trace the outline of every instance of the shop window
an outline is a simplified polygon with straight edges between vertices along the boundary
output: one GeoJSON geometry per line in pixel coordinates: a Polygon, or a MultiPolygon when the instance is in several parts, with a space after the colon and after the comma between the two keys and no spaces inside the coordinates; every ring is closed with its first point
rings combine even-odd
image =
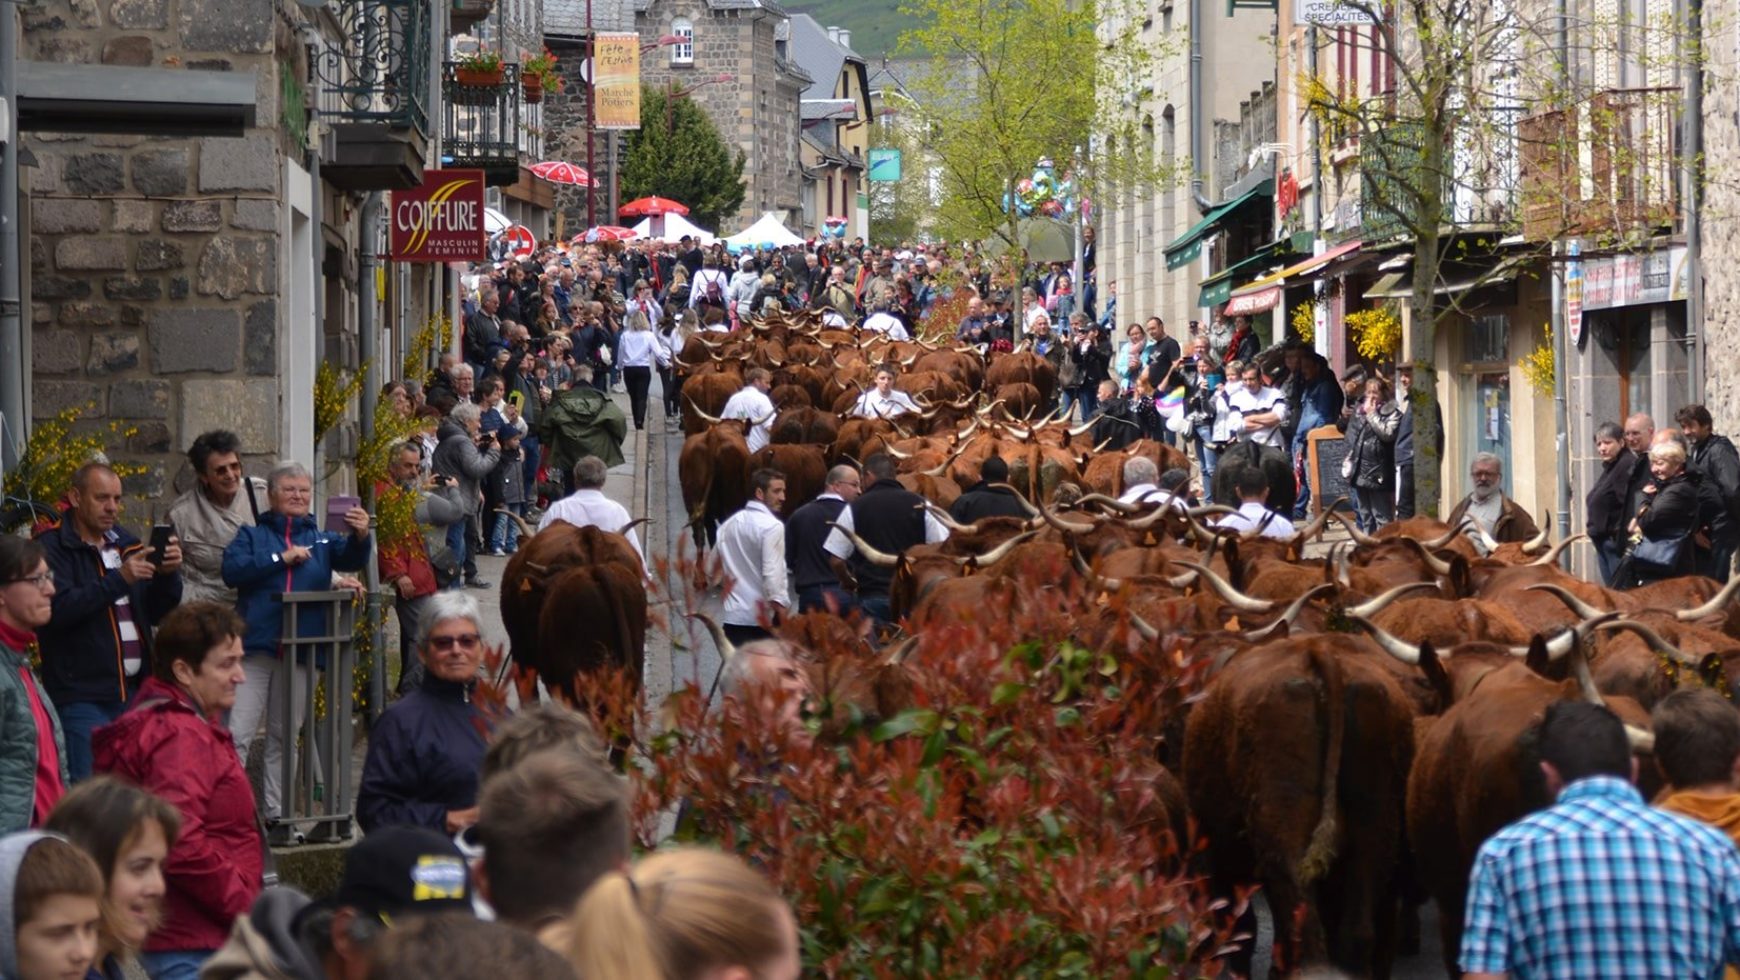
{"type": "Polygon", "coordinates": [[[1591,327],[1596,349],[1592,362],[1592,405],[1595,422],[1613,421],[1622,423],[1630,414],[1651,412],[1653,376],[1651,333],[1651,309],[1647,307],[1624,307],[1593,313],[1591,327]]]}
{"type": "Polygon", "coordinates": [[[670,46],[671,54],[670,60],[672,65],[691,65],[694,60],[694,49],[693,45],[694,31],[693,23],[685,18],[678,18],[672,22],[671,33],[683,40],[670,46]]]}
{"type": "Polygon", "coordinates": [[[1467,469],[1474,456],[1482,452],[1495,454],[1503,464],[1502,492],[1510,495],[1513,482],[1513,470],[1508,316],[1492,315],[1471,319],[1466,332],[1465,368],[1459,380],[1463,407],[1460,469],[1454,472],[1455,485],[1451,498],[1458,499],[1467,489],[1467,469]]]}

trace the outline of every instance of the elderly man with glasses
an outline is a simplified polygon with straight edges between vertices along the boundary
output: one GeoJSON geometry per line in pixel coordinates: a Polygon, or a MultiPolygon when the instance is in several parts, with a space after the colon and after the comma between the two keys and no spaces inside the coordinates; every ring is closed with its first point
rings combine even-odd
{"type": "Polygon", "coordinates": [[[419,654],[425,674],[416,688],[388,707],[372,731],[357,801],[357,820],[367,834],[392,826],[421,826],[453,835],[476,822],[480,766],[484,758],[486,719],[472,701],[484,647],[478,604],[466,594],[446,592],[431,596],[425,615],[419,654]]]}

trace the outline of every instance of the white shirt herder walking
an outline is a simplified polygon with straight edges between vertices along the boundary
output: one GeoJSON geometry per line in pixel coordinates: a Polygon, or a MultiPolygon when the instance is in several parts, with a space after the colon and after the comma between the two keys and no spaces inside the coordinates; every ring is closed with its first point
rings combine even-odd
{"type": "Polygon", "coordinates": [[[1217,527],[1243,534],[1256,530],[1261,536],[1280,539],[1289,539],[1295,536],[1296,530],[1290,520],[1260,502],[1249,501],[1242,503],[1235,514],[1225,516],[1217,523],[1217,527]]]}
{"type": "Polygon", "coordinates": [[[746,436],[749,452],[756,453],[771,441],[771,424],[775,409],[768,394],[751,385],[745,387],[733,395],[726,404],[721,414],[722,419],[746,419],[755,424],[749,428],[746,436]]]}
{"type": "Polygon", "coordinates": [[[783,523],[760,500],[753,500],[720,525],[717,535],[717,547],[724,571],[735,583],[723,606],[722,623],[739,626],[759,626],[766,603],[788,608],[790,604],[785,554],[785,533],[783,523]]]}
{"type": "MultiPolygon", "coordinates": [[[[576,526],[594,526],[609,532],[622,532],[633,520],[627,509],[609,498],[600,489],[581,489],[551,505],[539,522],[537,530],[541,531],[557,520],[565,521],[576,526]]],[[[644,568],[646,560],[636,532],[631,529],[623,533],[640,557],[644,568]]]]}

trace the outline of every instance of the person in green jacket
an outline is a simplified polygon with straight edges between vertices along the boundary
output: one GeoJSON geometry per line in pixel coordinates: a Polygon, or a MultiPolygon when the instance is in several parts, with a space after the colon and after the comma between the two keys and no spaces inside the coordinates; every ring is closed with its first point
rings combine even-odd
{"type": "Polygon", "coordinates": [[[40,826],[69,785],[64,737],[53,705],[30,665],[29,649],[35,642],[35,630],[47,625],[55,586],[41,546],[36,541],[0,534],[0,835],[40,826]]]}
{"type": "Polygon", "coordinates": [[[558,474],[566,492],[570,491],[571,472],[574,464],[586,456],[596,456],[612,467],[625,462],[621,447],[627,433],[627,420],[622,410],[606,394],[591,387],[581,375],[589,374],[589,368],[580,365],[572,387],[555,393],[538,422],[538,436],[549,452],[546,463],[553,477],[558,474]]]}

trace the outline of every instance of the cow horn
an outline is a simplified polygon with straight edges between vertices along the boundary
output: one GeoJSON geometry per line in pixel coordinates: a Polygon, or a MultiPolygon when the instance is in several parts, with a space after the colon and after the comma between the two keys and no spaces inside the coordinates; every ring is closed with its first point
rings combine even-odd
{"type": "Polygon", "coordinates": [[[994,488],[1006,489],[1012,492],[1025,510],[1029,513],[1030,517],[1043,517],[1042,509],[1036,507],[1015,487],[1007,483],[997,483],[988,485],[994,488]]]}
{"type": "Polygon", "coordinates": [[[1068,429],[1067,432],[1072,438],[1090,431],[1096,422],[1090,420],[1077,427],[1068,429]]]}
{"type": "Polygon", "coordinates": [[[1361,618],[1373,617],[1399,598],[1409,592],[1422,589],[1431,589],[1436,590],[1437,586],[1433,583],[1425,582],[1412,582],[1397,586],[1366,602],[1350,607],[1346,611],[1349,616],[1361,618]]]}
{"type": "Polygon", "coordinates": [[[912,634],[901,641],[884,657],[882,662],[884,666],[897,666],[901,664],[917,645],[919,637],[912,634]]]}
{"type": "Polygon", "coordinates": [[[617,530],[615,533],[626,536],[637,526],[641,524],[650,524],[655,522],[651,517],[640,517],[630,521],[617,530]]]}
{"type": "Polygon", "coordinates": [[[522,537],[529,539],[537,534],[537,529],[533,527],[520,515],[510,510],[503,508],[496,508],[495,513],[507,515],[518,524],[522,537]]]}
{"type": "Polygon", "coordinates": [[[1497,550],[1500,543],[1476,523],[1471,523],[1470,528],[1481,544],[1487,554],[1497,550]]]}
{"type": "Polygon", "coordinates": [[[1542,529],[1536,537],[1524,543],[1521,548],[1524,554],[1532,556],[1546,548],[1549,542],[1550,524],[1548,529],[1542,529]]]}
{"type": "Polygon", "coordinates": [[[1334,517],[1344,525],[1352,538],[1357,544],[1366,546],[1378,544],[1380,540],[1358,528],[1356,523],[1343,511],[1333,510],[1334,517]]]}
{"type": "Polygon", "coordinates": [[[1451,528],[1439,537],[1422,543],[1428,548],[1435,550],[1446,546],[1460,534],[1463,528],[1469,526],[1470,520],[1465,518],[1458,526],[1451,528]]]}
{"type": "Polygon", "coordinates": [[[750,427],[753,428],[759,427],[771,421],[778,413],[777,407],[774,411],[759,419],[754,419],[750,421],[750,427]]]}
{"type": "Polygon", "coordinates": [[[1551,566],[1556,564],[1562,552],[1571,544],[1587,538],[1587,534],[1579,533],[1565,538],[1556,544],[1543,556],[1529,563],[1528,566],[1551,566]]]}
{"type": "Polygon", "coordinates": [[[925,508],[933,514],[937,520],[952,532],[969,532],[973,530],[972,526],[961,524],[954,520],[949,512],[932,501],[925,499],[917,507],[925,508]]]}
{"type": "Polygon", "coordinates": [[[1123,580],[1100,576],[1092,570],[1078,548],[1070,547],[1069,549],[1074,566],[1089,583],[1103,591],[1114,592],[1120,590],[1123,585],[1123,580]]]}
{"type": "Polygon", "coordinates": [[[978,568],[984,568],[997,564],[1011,553],[1015,547],[1037,534],[1038,530],[1030,530],[1009,539],[983,555],[971,556],[963,560],[956,560],[961,564],[971,563],[978,568]]]}
{"type": "Polygon", "coordinates": [[[1603,615],[1604,611],[1585,602],[1579,597],[1559,585],[1550,583],[1542,583],[1525,587],[1524,591],[1544,592],[1557,598],[1581,619],[1587,620],[1603,615]]]}
{"type": "Polygon", "coordinates": [[[1339,542],[1331,551],[1330,561],[1333,568],[1333,577],[1336,583],[1343,588],[1352,589],[1348,556],[1349,549],[1343,547],[1339,542]]]}
{"type": "Polygon", "coordinates": [[[1159,630],[1144,620],[1133,610],[1127,612],[1131,625],[1145,641],[1152,642],[1157,641],[1160,637],[1159,630]]]}
{"type": "Polygon", "coordinates": [[[1411,666],[1418,666],[1421,660],[1421,651],[1419,647],[1405,642],[1395,637],[1366,618],[1350,613],[1348,618],[1367,632],[1380,648],[1396,659],[1411,666]]]}
{"type": "Polygon", "coordinates": [[[690,612],[690,616],[701,621],[711,636],[720,655],[720,665],[707,696],[709,704],[718,688],[726,664],[736,657],[737,651],[734,645],[729,641],[720,625],[711,617],[702,612],[690,612]]]}
{"type": "Polygon", "coordinates": [[[1203,525],[1193,516],[1187,513],[1186,522],[1193,536],[1201,543],[1206,546],[1212,546],[1225,531],[1211,530],[1203,525]]]}
{"type": "Polygon", "coordinates": [[[911,439],[913,436],[890,418],[885,420],[902,439],[911,439]]]}
{"type": "Polygon", "coordinates": [[[1707,602],[1693,609],[1677,611],[1674,616],[1681,622],[1692,622],[1722,612],[1740,589],[1740,575],[1733,575],[1718,593],[1707,602]]]}
{"type": "Polygon", "coordinates": [[[1593,679],[1587,656],[1580,643],[1573,642],[1570,653],[1570,672],[1575,679],[1581,696],[1585,701],[1600,706],[1605,706],[1605,702],[1593,679]]]}
{"type": "Polygon", "coordinates": [[[867,543],[852,530],[842,527],[836,522],[830,521],[826,523],[845,534],[864,558],[873,564],[884,567],[896,567],[899,562],[899,557],[882,552],[867,543]]]}
{"type": "Polygon", "coordinates": [[[1199,580],[1203,581],[1229,605],[1239,611],[1259,614],[1272,612],[1276,606],[1275,601],[1256,599],[1239,591],[1207,566],[1195,562],[1181,561],[1176,563],[1197,573],[1199,580]]]}
{"type": "Polygon", "coordinates": [[[1214,515],[1229,515],[1239,513],[1236,509],[1225,505],[1217,504],[1208,504],[1192,508],[1186,510],[1186,516],[1192,518],[1199,518],[1214,515]]]}
{"type": "Polygon", "coordinates": [[[1627,723],[1624,727],[1630,745],[1634,753],[1643,754],[1653,754],[1655,743],[1655,738],[1652,732],[1627,723]]]}
{"type": "Polygon", "coordinates": [[[1042,504],[1039,509],[1041,515],[1050,526],[1066,534],[1087,534],[1097,529],[1098,525],[1097,521],[1084,526],[1062,521],[1051,508],[1042,504]]]}
{"type": "Polygon", "coordinates": [[[1154,508],[1145,516],[1133,519],[1124,519],[1124,526],[1130,530],[1145,531],[1161,521],[1168,513],[1175,514],[1179,513],[1177,509],[1169,503],[1154,508]]]}
{"type": "Polygon", "coordinates": [[[693,399],[692,397],[685,396],[685,399],[696,414],[705,421],[714,425],[722,424],[723,419],[709,415],[703,411],[693,399]]]}
{"type": "Polygon", "coordinates": [[[1334,587],[1325,582],[1309,590],[1294,599],[1275,620],[1255,631],[1246,633],[1247,639],[1259,641],[1267,639],[1271,633],[1284,624],[1292,625],[1307,603],[1318,596],[1333,592],[1334,587]]]}
{"type": "Polygon", "coordinates": [[[1137,504],[1124,502],[1106,495],[1095,493],[1082,496],[1076,503],[1078,508],[1085,507],[1092,504],[1099,504],[1108,509],[1125,514],[1136,514],[1141,512],[1144,508],[1137,504]]]}
{"type": "Polygon", "coordinates": [[[1666,640],[1656,631],[1644,623],[1627,619],[1619,619],[1601,624],[1594,628],[1599,631],[1610,631],[1627,630],[1639,636],[1649,647],[1655,653],[1669,657],[1678,663],[1694,667],[1701,666],[1699,658],[1686,653],[1666,640]]]}
{"type": "Polygon", "coordinates": [[[1306,525],[1298,533],[1298,539],[1302,544],[1320,536],[1329,519],[1332,512],[1345,498],[1339,498],[1327,508],[1323,509],[1306,525]]]}
{"type": "MultiPolygon", "coordinates": [[[[1599,614],[1582,620],[1573,627],[1561,631],[1544,644],[1548,660],[1555,661],[1562,659],[1575,648],[1580,648],[1582,643],[1586,642],[1591,632],[1611,620],[1620,616],[1620,612],[1614,611],[1599,614]]],[[[1521,658],[1526,657],[1530,651],[1527,647],[1511,647],[1507,649],[1511,656],[1521,658]]]]}
{"type": "Polygon", "coordinates": [[[910,458],[915,454],[900,451],[894,448],[892,444],[884,443],[883,451],[899,460],[905,460],[910,458]]]}
{"type": "Polygon", "coordinates": [[[1417,551],[1421,561],[1434,575],[1447,576],[1451,573],[1451,564],[1439,558],[1426,548],[1424,544],[1413,538],[1404,536],[1399,538],[1406,545],[1417,551]]]}
{"type": "Polygon", "coordinates": [[[924,475],[942,478],[955,462],[965,451],[966,446],[960,446],[938,466],[929,470],[919,471],[924,475]]]}

